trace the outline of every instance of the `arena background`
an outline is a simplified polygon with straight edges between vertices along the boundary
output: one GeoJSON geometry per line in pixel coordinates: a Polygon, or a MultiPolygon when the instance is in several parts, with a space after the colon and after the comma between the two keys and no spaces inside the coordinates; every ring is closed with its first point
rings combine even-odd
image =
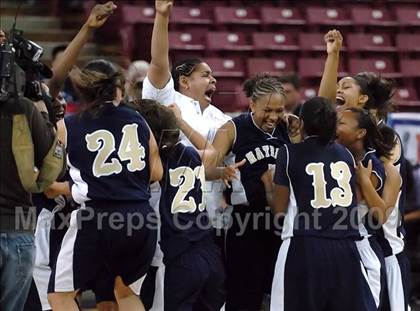
{"type": "MultiPolygon", "coordinates": [[[[211,66],[217,79],[217,92],[213,98],[213,103],[225,112],[236,114],[247,109],[248,103],[241,92],[241,84],[245,79],[260,71],[274,72],[279,74],[298,73],[301,82],[300,93],[303,101],[316,95],[326,55],[323,37],[327,30],[335,28],[341,31],[344,37],[344,47],[341,54],[340,76],[365,71],[373,71],[394,80],[396,86],[394,100],[397,110],[389,117],[389,123],[401,134],[408,159],[412,166],[413,178],[407,213],[420,209],[420,4],[420,0],[378,0],[374,1],[314,0],[285,1],[275,0],[176,0],[170,22],[170,53],[172,62],[191,56],[203,57],[211,66]]],[[[44,48],[43,61],[51,65],[51,52],[54,47],[68,43],[75,35],[96,2],[79,0],[42,0],[8,1],[2,0],[0,5],[1,13],[0,29],[10,30],[19,3],[20,7],[16,27],[24,31],[25,37],[36,42],[44,48]]],[[[104,57],[126,68],[134,60],[150,60],[150,43],[154,13],[154,0],[114,0],[118,7],[116,11],[85,47],[79,60],[80,65],[93,58],[104,57]]],[[[411,260],[413,276],[412,302],[413,310],[420,310],[420,220],[407,222],[408,249],[411,260]]],[[[69,113],[78,110],[77,100],[69,103],[69,113]]]]}

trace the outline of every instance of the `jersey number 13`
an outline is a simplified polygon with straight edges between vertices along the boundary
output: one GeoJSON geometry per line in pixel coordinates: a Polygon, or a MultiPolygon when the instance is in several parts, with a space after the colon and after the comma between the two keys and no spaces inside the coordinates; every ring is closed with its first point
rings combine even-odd
{"type": "Polygon", "coordinates": [[[311,204],[313,208],[327,208],[331,206],[338,206],[347,207],[351,205],[353,198],[353,194],[350,182],[352,176],[348,166],[343,160],[330,164],[330,173],[332,178],[337,181],[338,187],[333,188],[330,193],[330,198],[327,198],[326,187],[326,182],[324,172],[324,163],[311,163],[307,165],[305,170],[307,174],[313,176],[313,182],[312,182],[314,193],[314,199],[311,200],[311,204]]]}

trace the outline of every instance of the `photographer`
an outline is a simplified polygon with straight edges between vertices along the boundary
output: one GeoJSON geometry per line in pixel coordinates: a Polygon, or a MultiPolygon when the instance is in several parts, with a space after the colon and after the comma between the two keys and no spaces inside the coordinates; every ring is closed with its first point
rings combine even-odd
{"type": "Polygon", "coordinates": [[[12,29],[9,42],[2,39],[0,43],[1,50],[0,66],[1,71],[0,122],[0,267],[0,304],[2,309],[18,311],[23,309],[31,282],[35,252],[33,232],[35,223],[36,210],[32,206],[31,193],[43,192],[59,175],[64,165],[64,148],[61,142],[65,136],[64,121],[57,121],[65,115],[57,96],[84,43],[88,40],[94,29],[100,27],[115,8],[111,1],[104,5],[98,5],[94,7],[87,21],[63,54],[63,58],[53,69],[52,77],[40,62],[32,63],[33,58],[25,54],[29,49],[20,48],[24,45],[32,45],[42,53],[42,48],[33,43],[22,38],[21,33],[12,29]],[[38,81],[41,75],[50,79],[47,85],[38,81]],[[3,73],[4,68],[11,68],[8,76],[3,73]],[[6,59],[11,56],[8,67],[6,59]]]}

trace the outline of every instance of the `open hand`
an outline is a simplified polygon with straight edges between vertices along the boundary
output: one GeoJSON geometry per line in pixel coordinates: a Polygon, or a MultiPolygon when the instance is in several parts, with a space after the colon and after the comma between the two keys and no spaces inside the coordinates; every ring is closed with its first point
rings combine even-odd
{"type": "Polygon", "coordinates": [[[300,128],[300,121],[299,117],[293,114],[289,113],[286,114],[285,113],[283,119],[287,126],[288,134],[290,139],[292,143],[298,143],[302,140],[300,128]]]}
{"type": "Polygon", "coordinates": [[[223,170],[221,178],[226,186],[229,187],[229,182],[233,180],[234,178],[237,179],[236,174],[237,173],[237,169],[242,166],[246,163],[246,159],[241,160],[241,161],[229,166],[225,167],[223,170]]]}
{"type": "Polygon", "coordinates": [[[369,160],[367,167],[364,167],[364,166],[360,161],[357,165],[356,171],[357,175],[357,179],[360,186],[363,182],[364,181],[370,181],[370,179],[372,172],[372,160],[369,160]]]}

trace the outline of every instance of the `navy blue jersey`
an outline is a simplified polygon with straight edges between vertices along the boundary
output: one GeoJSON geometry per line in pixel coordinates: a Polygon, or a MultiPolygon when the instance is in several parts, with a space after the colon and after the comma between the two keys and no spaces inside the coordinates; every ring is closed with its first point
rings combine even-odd
{"type": "MultiPolygon", "coordinates": [[[[382,196],[383,191],[386,179],[386,176],[384,166],[382,162],[376,155],[376,151],[372,149],[367,151],[361,161],[364,166],[367,167],[369,161],[372,161],[372,173],[376,175],[378,182],[375,189],[379,196],[382,196]]],[[[361,219],[360,234],[363,236],[369,236],[375,234],[377,230],[381,227],[379,223],[373,215],[369,213],[369,208],[363,203],[359,205],[359,216],[361,219]]]]}
{"type": "Polygon", "coordinates": [[[160,183],[162,191],[160,201],[161,231],[161,245],[164,256],[164,262],[179,255],[188,248],[191,243],[197,242],[204,238],[209,236],[212,232],[211,226],[204,199],[202,188],[205,181],[205,173],[200,156],[194,148],[179,143],[167,154],[162,154],[162,159],[164,170],[164,174],[160,183]]]}
{"type": "MultiPolygon", "coordinates": [[[[230,121],[234,124],[236,131],[236,137],[231,150],[235,158],[236,163],[246,158],[246,163],[239,168],[241,187],[245,193],[245,197],[241,203],[245,204],[257,209],[264,208],[267,204],[265,188],[261,180],[261,176],[269,167],[269,165],[275,165],[278,148],[285,144],[290,143],[286,127],[281,121],[272,133],[266,133],[255,124],[251,113],[247,113],[234,118],[230,121]]],[[[232,187],[231,202],[235,206],[235,196],[240,196],[240,190],[235,189],[235,180],[232,187]]]]}
{"type": "Polygon", "coordinates": [[[341,145],[334,143],[325,146],[320,143],[317,136],[307,138],[299,144],[286,145],[279,149],[274,180],[276,184],[290,187],[290,203],[284,223],[283,239],[294,235],[299,236],[313,236],[329,238],[360,238],[357,221],[356,183],[355,166],[353,157],[349,151],[341,145]]]}
{"type": "Polygon", "coordinates": [[[398,201],[396,206],[389,216],[387,220],[377,232],[377,238],[385,257],[401,253],[404,249],[404,238],[405,232],[404,227],[403,216],[405,211],[406,197],[406,167],[403,148],[401,139],[397,133],[395,132],[397,139],[397,144],[394,150],[394,165],[399,171],[401,178],[401,183],[398,201]]]}
{"type": "Polygon", "coordinates": [[[149,161],[149,142],[150,134],[148,126],[139,113],[126,106],[115,106],[111,103],[107,103],[95,116],[88,112],[70,116],[65,119],[68,136],[67,139],[68,163],[70,167],[70,175],[72,179],[72,195],[74,200],[83,206],[88,200],[90,205],[105,201],[110,202],[114,201],[125,202],[135,201],[147,202],[150,196],[149,185],[150,180],[149,161]]]}
{"type": "MultiPolygon", "coordinates": [[[[50,199],[46,197],[43,193],[35,193],[33,194],[32,195],[32,199],[33,203],[37,210],[37,214],[39,214],[43,208],[47,209],[51,212],[61,210],[65,207],[67,206],[69,207],[73,206],[74,202],[70,199],[63,195],[60,195],[53,199],[50,199]]],[[[69,181],[70,177],[68,171],[64,175],[61,179],[57,180],[60,182],[69,181]]]]}
{"type": "Polygon", "coordinates": [[[375,190],[376,190],[379,195],[382,196],[382,194],[386,178],[384,166],[382,162],[376,155],[376,151],[372,149],[373,150],[368,150],[361,161],[364,166],[367,167],[369,161],[372,161],[372,173],[375,174],[378,180],[378,183],[375,190]]]}

